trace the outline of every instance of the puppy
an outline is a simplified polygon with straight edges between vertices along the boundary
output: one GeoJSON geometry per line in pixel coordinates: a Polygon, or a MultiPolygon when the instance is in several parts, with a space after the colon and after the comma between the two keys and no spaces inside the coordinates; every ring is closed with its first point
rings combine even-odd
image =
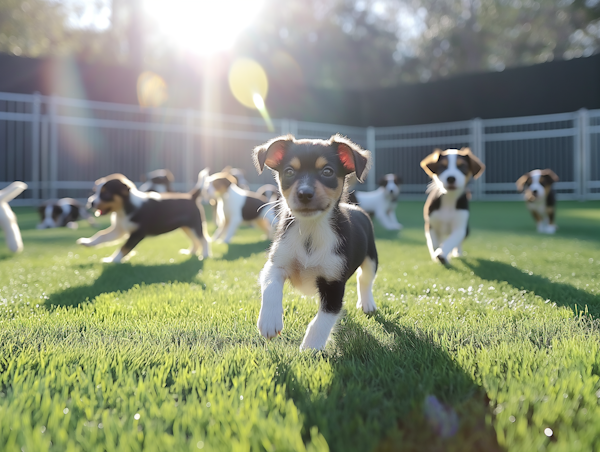
{"type": "Polygon", "coordinates": [[[468,206],[469,194],[466,188],[469,180],[479,178],[485,169],[485,165],[466,148],[459,149],[448,149],[444,151],[437,149],[420,162],[421,168],[434,180],[428,188],[429,194],[424,208],[425,234],[431,258],[445,264],[449,261],[451,256],[456,257],[462,255],[462,243],[468,234],[469,204],[468,206]]]}
{"type": "Polygon", "coordinates": [[[83,205],[74,199],[70,198],[63,198],[58,200],[49,200],[40,205],[38,209],[41,218],[41,222],[37,225],[37,229],[43,229],[61,227],[67,227],[71,229],[77,229],[78,225],[77,221],[84,219],[88,221],[90,225],[95,226],[96,224],[95,220],[88,212],[83,205]]]}
{"type": "Polygon", "coordinates": [[[267,199],[251,191],[240,188],[237,184],[237,179],[227,172],[220,172],[204,178],[203,192],[205,197],[216,202],[216,223],[218,227],[211,241],[222,241],[226,244],[230,242],[241,223],[249,223],[257,226],[263,230],[270,239],[272,235],[272,226],[275,221],[275,213],[269,208],[267,199]]]}
{"type": "Polygon", "coordinates": [[[126,243],[110,257],[103,259],[103,262],[119,263],[144,237],[159,235],[180,228],[186,233],[192,242],[192,249],[185,252],[195,254],[201,250],[204,258],[208,257],[209,249],[202,207],[195,202],[201,191],[196,187],[191,193],[167,193],[161,194],[154,192],[146,193],[139,191],[131,181],[121,174],[113,174],[95,181],[95,192],[88,200],[88,206],[96,210],[96,216],[111,214],[111,226],[89,238],[79,238],[76,243],[86,246],[94,246],[127,237],[126,243]]]}
{"type": "Polygon", "coordinates": [[[258,188],[256,192],[257,195],[264,197],[270,202],[277,202],[280,198],[279,188],[271,184],[265,184],[258,188]]]}
{"type": "Polygon", "coordinates": [[[250,188],[248,182],[245,177],[243,170],[229,166],[227,166],[220,172],[224,173],[228,173],[234,177],[236,185],[241,188],[245,190],[249,190],[250,188]]]}
{"type": "Polygon", "coordinates": [[[351,193],[349,198],[350,202],[357,204],[369,214],[374,216],[385,229],[390,230],[399,230],[403,227],[398,221],[395,214],[398,199],[400,192],[401,179],[394,174],[387,174],[380,179],[378,183],[379,187],[376,190],[367,192],[361,191],[355,191],[351,193]]]}
{"type": "Polygon", "coordinates": [[[520,177],[516,182],[517,190],[523,193],[527,206],[537,224],[537,231],[541,233],[552,234],[556,233],[556,225],[554,224],[556,204],[556,195],[552,185],[560,180],[552,170],[548,169],[541,170],[537,169],[529,172],[520,177]]]}
{"type": "Polygon", "coordinates": [[[14,213],[8,203],[23,192],[28,186],[23,182],[17,181],[12,183],[0,191],[0,227],[4,232],[5,236],[5,240],[9,249],[14,253],[22,252],[23,248],[23,243],[19,227],[14,213]]]}
{"type": "Polygon", "coordinates": [[[171,171],[167,169],[160,169],[149,172],[145,177],[145,182],[140,186],[139,190],[143,192],[148,192],[153,191],[158,193],[162,193],[173,192],[172,185],[174,181],[174,177],[171,171]]]}
{"type": "Polygon", "coordinates": [[[262,302],[257,325],[261,334],[269,339],[279,334],[283,328],[282,290],[286,280],[306,295],[319,294],[320,303],[317,315],[309,324],[300,349],[323,349],[340,314],[346,282],[356,270],[358,275],[358,308],[367,313],[377,310],[372,291],[378,263],[372,224],[369,216],[359,207],[343,203],[346,176],[354,172],[360,181],[366,174],[371,155],[346,138],[336,134],[328,140],[295,139],[291,134],[270,141],[254,149],[254,162],[260,173],[266,166],[273,170],[282,194],[281,216],[267,262],[260,274],[262,302]]]}

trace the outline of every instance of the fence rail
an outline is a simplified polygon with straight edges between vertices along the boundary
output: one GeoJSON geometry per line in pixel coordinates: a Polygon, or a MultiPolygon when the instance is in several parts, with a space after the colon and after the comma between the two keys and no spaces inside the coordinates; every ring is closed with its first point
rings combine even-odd
{"type": "Polygon", "coordinates": [[[198,171],[207,166],[216,171],[229,164],[243,169],[252,186],[274,181],[268,171],[258,176],[252,164],[251,149],[276,135],[290,133],[299,138],[327,138],[336,133],[347,136],[372,152],[373,166],[366,183],[360,189],[373,189],[382,175],[392,172],[404,178],[403,197],[407,199],[423,199],[429,180],[419,166],[420,160],[436,148],[457,148],[468,146],[487,166],[485,173],[472,187],[474,199],[484,200],[521,200],[513,184],[520,175],[534,168],[552,168],[562,180],[555,186],[562,199],[600,199],[600,110],[527,117],[462,121],[449,123],[391,127],[356,127],[281,119],[273,120],[275,131],[270,131],[261,119],[212,114],[180,109],[147,109],[134,106],[48,96],[0,93],[0,189],[15,180],[25,181],[29,187],[13,204],[35,205],[44,199],[68,196],[85,199],[97,178],[119,171],[138,183],[147,171],[167,167],[176,175],[176,189],[187,190],[193,186],[198,171]]]}

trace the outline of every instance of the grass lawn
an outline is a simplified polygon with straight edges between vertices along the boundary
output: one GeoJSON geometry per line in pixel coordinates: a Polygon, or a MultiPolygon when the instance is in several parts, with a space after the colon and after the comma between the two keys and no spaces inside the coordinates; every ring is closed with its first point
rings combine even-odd
{"type": "Polygon", "coordinates": [[[555,236],[539,236],[523,203],[472,203],[471,234],[464,246],[467,255],[448,268],[430,262],[422,228],[422,203],[403,202],[399,207],[399,218],[406,228],[399,234],[377,229],[380,268],[373,292],[380,311],[369,317],[357,311],[355,277],[347,285],[345,314],[324,353],[298,352],[306,328],[317,309],[316,303],[285,288],[285,329],[280,337],[267,343],[255,329],[261,300],[257,279],[268,244],[256,229],[241,229],[231,245],[214,246],[214,258],[203,261],[177,254],[189,243],[181,231],[143,241],[129,263],[114,266],[100,263],[114,248],[87,249],[75,245],[76,238],[93,234],[91,227],[37,231],[34,209],[16,208],[26,247],[21,255],[11,256],[0,238],[0,451],[239,451],[248,450],[325,451],[581,451],[600,450],[600,202],[560,202],[557,215],[559,230],[555,236]]]}

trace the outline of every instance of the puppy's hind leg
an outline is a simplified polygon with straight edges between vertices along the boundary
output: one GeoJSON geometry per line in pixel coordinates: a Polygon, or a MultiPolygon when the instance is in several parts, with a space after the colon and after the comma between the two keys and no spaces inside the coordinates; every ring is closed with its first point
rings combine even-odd
{"type": "Polygon", "coordinates": [[[369,257],[367,257],[363,262],[357,271],[357,279],[358,299],[356,307],[363,310],[363,312],[368,313],[375,311],[377,309],[372,292],[373,284],[376,276],[377,264],[374,260],[369,257]]]}
{"type": "Polygon", "coordinates": [[[321,298],[319,310],[317,314],[309,324],[305,336],[299,350],[313,349],[318,350],[324,349],[329,338],[331,331],[335,325],[339,317],[342,305],[345,286],[345,281],[335,281],[329,282],[322,278],[317,278],[317,285],[319,293],[321,298]]]}

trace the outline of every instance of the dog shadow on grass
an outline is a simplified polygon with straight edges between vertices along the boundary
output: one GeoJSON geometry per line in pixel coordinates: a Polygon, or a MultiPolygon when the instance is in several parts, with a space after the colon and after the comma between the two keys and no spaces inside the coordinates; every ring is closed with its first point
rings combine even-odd
{"type": "MultiPolygon", "coordinates": [[[[371,316],[392,339],[383,343],[346,315],[335,333],[335,353],[327,357],[333,372],[329,386],[315,393],[299,382],[308,379],[297,375],[287,366],[285,357],[277,364],[279,377],[304,418],[303,434],[308,441],[312,427],[317,426],[332,450],[421,451],[484,451],[497,452],[503,450],[498,444],[496,432],[486,419],[492,416],[486,393],[453,361],[448,352],[439,346],[428,333],[417,329],[401,327],[378,313],[371,316]]],[[[311,387],[319,378],[308,377],[311,387]]]]}
{"type": "MultiPolygon", "coordinates": [[[[91,301],[100,294],[121,291],[126,291],[139,284],[146,284],[176,282],[192,282],[203,267],[203,261],[198,260],[197,256],[191,256],[189,259],[175,264],[147,265],[133,265],[129,263],[113,264],[105,264],[100,276],[90,285],[71,287],[50,295],[45,302],[45,306],[50,309],[59,306],[78,306],[83,303],[91,301]]],[[[81,264],[82,269],[90,264],[81,264]]]]}
{"type": "Polygon", "coordinates": [[[592,294],[568,284],[558,282],[554,282],[547,278],[535,274],[531,275],[517,268],[502,262],[483,259],[463,259],[464,264],[477,276],[488,281],[505,281],[516,289],[532,292],[546,300],[550,300],[558,305],[573,309],[577,304],[577,309],[583,311],[587,305],[588,313],[595,318],[600,318],[600,294],[592,294]]]}

